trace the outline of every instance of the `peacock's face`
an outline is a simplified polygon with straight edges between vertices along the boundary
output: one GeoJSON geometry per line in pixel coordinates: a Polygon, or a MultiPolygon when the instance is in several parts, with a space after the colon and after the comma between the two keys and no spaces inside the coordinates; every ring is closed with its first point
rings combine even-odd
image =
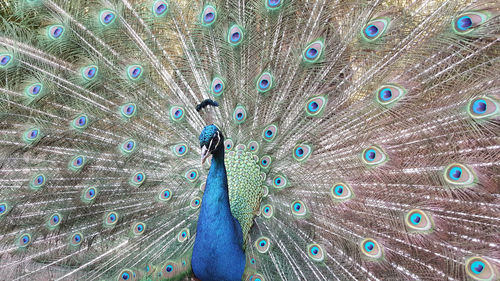
{"type": "Polygon", "coordinates": [[[223,148],[224,138],[220,130],[216,126],[212,124],[205,127],[202,131],[199,138],[200,142],[200,146],[202,150],[201,153],[201,159],[202,165],[207,158],[208,158],[210,154],[213,154],[213,152],[223,148]]]}

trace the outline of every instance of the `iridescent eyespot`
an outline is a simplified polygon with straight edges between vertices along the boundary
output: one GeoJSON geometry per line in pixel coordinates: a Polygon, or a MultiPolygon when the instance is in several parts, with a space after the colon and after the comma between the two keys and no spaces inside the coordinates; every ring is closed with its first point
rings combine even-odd
{"type": "Polygon", "coordinates": [[[32,241],[31,235],[27,233],[23,234],[18,238],[18,239],[17,243],[19,247],[24,248],[30,245],[32,241]]]}
{"type": "Polygon", "coordinates": [[[256,248],[259,253],[266,253],[269,249],[270,246],[270,242],[269,238],[265,237],[261,237],[256,240],[255,245],[256,248]]]}
{"type": "Polygon", "coordinates": [[[166,15],[166,14],[168,10],[168,5],[167,1],[163,1],[159,0],[154,2],[152,7],[152,11],[154,16],[159,17],[166,15]]]}
{"type": "Polygon", "coordinates": [[[129,140],[126,140],[122,143],[120,145],[120,150],[122,153],[122,154],[126,155],[130,154],[135,151],[136,147],[136,143],[135,140],[131,139],[127,139],[129,140]]]}
{"type": "Polygon", "coordinates": [[[471,11],[462,14],[456,17],[453,22],[453,29],[455,33],[460,34],[466,34],[472,31],[478,26],[482,24],[489,19],[489,15],[481,12],[475,11],[471,11]]]}
{"type": "Polygon", "coordinates": [[[320,262],[324,260],[325,256],[325,253],[322,247],[318,244],[309,244],[307,247],[307,252],[309,257],[314,261],[320,262]]]}
{"type": "Polygon", "coordinates": [[[177,264],[171,261],[169,261],[163,266],[161,274],[162,278],[168,278],[166,279],[176,276],[178,273],[178,268],[177,264]]]}
{"type": "Polygon", "coordinates": [[[498,102],[492,98],[484,96],[482,97],[477,97],[473,99],[469,102],[468,108],[468,114],[473,118],[477,119],[481,119],[496,116],[494,115],[499,115],[500,111],[500,106],[498,102]]]}
{"type": "Polygon", "coordinates": [[[77,155],[71,159],[69,163],[68,168],[73,171],[77,171],[81,170],[84,166],[86,162],[86,157],[82,155],[77,155]]]}
{"type": "Polygon", "coordinates": [[[146,179],[146,174],[142,172],[138,172],[134,174],[130,180],[130,184],[136,187],[138,187],[144,183],[146,179]]]}
{"type": "Polygon", "coordinates": [[[243,39],[243,32],[241,28],[237,25],[232,25],[228,32],[227,39],[231,46],[236,46],[240,45],[243,39]]]}
{"type": "Polygon", "coordinates": [[[426,232],[430,232],[433,228],[434,224],[433,225],[432,217],[427,214],[421,210],[419,209],[413,209],[408,212],[405,216],[405,224],[410,231],[426,232]]]}
{"type": "Polygon", "coordinates": [[[307,210],[306,206],[303,202],[299,200],[294,200],[290,205],[291,211],[294,216],[299,217],[303,217],[307,214],[307,210]]]}
{"type": "Polygon", "coordinates": [[[9,54],[0,54],[0,68],[3,68],[8,66],[12,61],[12,56],[9,54]]]}
{"type": "Polygon", "coordinates": [[[118,280],[131,281],[135,280],[136,275],[135,272],[129,269],[124,269],[122,270],[121,270],[118,276],[118,280]]]}
{"type": "Polygon", "coordinates": [[[215,96],[217,97],[222,95],[224,91],[225,87],[225,85],[224,81],[220,78],[217,77],[213,79],[211,86],[211,93],[215,96]]]}
{"type": "Polygon", "coordinates": [[[253,258],[250,259],[250,264],[255,265],[256,264],[256,260],[253,258]]]}
{"type": "Polygon", "coordinates": [[[312,148],[310,145],[304,144],[299,144],[294,147],[292,155],[295,160],[299,162],[305,161],[311,154],[312,152],[312,148]]]}
{"type": "Polygon", "coordinates": [[[467,274],[475,280],[487,281],[497,280],[497,273],[494,268],[489,261],[482,257],[476,256],[475,257],[471,257],[466,260],[465,265],[466,270],[467,274]]]}
{"type": "Polygon", "coordinates": [[[111,25],[115,20],[116,19],[116,15],[114,11],[108,10],[104,10],[100,12],[99,20],[102,25],[107,26],[111,25]]]}
{"type": "Polygon", "coordinates": [[[0,218],[5,215],[10,211],[10,207],[8,203],[4,202],[0,202],[0,218]]]}
{"type": "Polygon", "coordinates": [[[202,21],[202,25],[205,26],[209,26],[213,24],[216,21],[217,17],[217,13],[215,7],[214,7],[210,5],[206,5],[201,15],[202,21]]]}
{"type": "Polygon", "coordinates": [[[377,102],[382,105],[388,105],[393,103],[402,97],[406,94],[406,89],[396,85],[392,85],[388,84],[389,85],[384,85],[380,87],[377,91],[377,102]]]}
{"type": "Polygon", "coordinates": [[[172,150],[175,156],[183,156],[187,154],[188,150],[188,148],[186,144],[182,143],[180,144],[178,144],[172,147],[172,150]]]}
{"type": "Polygon", "coordinates": [[[189,229],[185,228],[183,229],[179,232],[179,233],[177,237],[178,242],[185,242],[188,238],[189,240],[190,234],[189,229]]]}
{"type": "Polygon", "coordinates": [[[354,195],[351,189],[347,184],[343,183],[335,183],[330,189],[330,193],[334,202],[338,202],[347,200],[352,198],[354,195]]]}
{"type": "Polygon", "coordinates": [[[81,69],[82,76],[85,80],[89,81],[94,79],[97,76],[98,72],[98,67],[95,65],[91,65],[81,69]]]}
{"type": "Polygon", "coordinates": [[[26,143],[30,144],[40,139],[41,135],[40,130],[37,128],[30,128],[32,129],[28,129],[23,135],[23,138],[26,143]]]}
{"type": "Polygon", "coordinates": [[[278,133],[278,128],[276,125],[272,124],[271,124],[264,128],[264,129],[262,133],[262,137],[265,141],[270,142],[274,140],[278,133]]]}
{"type": "Polygon", "coordinates": [[[169,188],[165,188],[161,190],[158,196],[159,200],[164,202],[169,201],[172,197],[172,192],[169,188]]]}
{"type": "Polygon", "coordinates": [[[184,110],[182,107],[178,106],[172,106],[170,109],[170,116],[173,121],[180,121],[183,119],[184,115],[184,110]]]}
{"type": "Polygon", "coordinates": [[[73,246],[78,246],[82,243],[83,239],[83,235],[80,233],[79,232],[72,234],[70,237],[70,245],[73,246]]]}
{"type": "Polygon", "coordinates": [[[118,221],[118,217],[119,219],[118,213],[114,212],[109,212],[105,214],[104,221],[104,226],[106,227],[110,227],[115,226],[118,221]]]}
{"type": "Polygon", "coordinates": [[[193,209],[198,209],[201,204],[201,199],[199,197],[195,197],[191,200],[190,205],[190,207],[193,209]]]}
{"type": "Polygon", "coordinates": [[[227,151],[232,150],[233,146],[233,141],[230,139],[226,139],[224,142],[224,146],[227,151]]]}
{"type": "Polygon", "coordinates": [[[63,26],[61,25],[52,25],[48,27],[47,28],[47,36],[51,39],[55,40],[61,38],[64,33],[65,30],[63,26]]]}
{"type": "Polygon", "coordinates": [[[250,152],[254,153],[258,153],[259,149],[259,144],[255,141],[250,141],[247,146],[250,152]]]}
{"type": "Polygon", "coordinates": [[[233,113],[233,120],[238,124],[239,124],[243,123],[246,119],[247,113],[245,107],[241,105],[238,105],[235,109],[233,113]]]}
{"type": "Polygon", "coordinates": [[[371,146],[367,148],[362,152],[362,159],[365,164],[372,166],[381,164],[387,161],[388,161],[388,159],[385,153],[379,147],[375,146],[371,146]]]}
{"type": "Polygon", "coordinates": [[[320,96],[309,99],[306,103],[305,108],[305,110],[307,116],[316,117],[320,117],[323,112],[327,102],[327,100],[325,96],[320,96]]]}
{"type": "Polygon", "coordinates": [[[24,92],[29,98],[33,98],[38,97],[41,95],[43,89],[43,85],[40,83],[35,83],[26,87],[24,92]]]}
{"type": "Polygon", "coordinates": [[[133,224],[132,223],[131,230],[134,236],[138,236],[143,235],[146,229],[146,224],[142,222],[137,222],[133,224]]]}
{"type": "Polygon", "coordinates": [[[140,79],[143,73],[143,67],[140,65],[131,65],[127,67],[127,74],[128,78],[132,80],[136,80],[140,79]]]}
{"type": "Polygon", "coordinates": [[[93,202],[93,201],[96,197],[98,191],[97,190],[95,187],[88,187],[88,188],[82,191],[82,195],[81,198],[84,203],[89,203],[93,202]]]}
{"type": "Polygon", "coordinates": [[[263,156],[260,160],[260,164],[261,168],[266,169],[268,169],[269,168],[271,163],[272,163],[272,158],[268,155],[263,156]]]}
{"type": "Polygon", "coordinates": [[[263,205],[261,209],[261,214],[266,218],[271,218],[273,214],[273,206],[269,204],[265,204],[267,205],[263,205]]]}
{"type": "Polygon", "coordinates": [[[273,78],[270,72],[265,72],[261,74],[257,81],[257,90],[261,93],[265,93],[269,91],[272,88],[273,84],[273,78]]]}
{"type": "Polygon", "coordinates": [[[45,175],[41,174],[37,174],[39,175],[35,175],[30,182],[30,188],[34,190],[37,190],[41,188],[45,185],[46,181],[45,175]]]}
{"type": "Polygon", "coordinates": [[[185,173],[185,177],[188,181],[193,182],[194,182],[198,179],[199,175],[199,174],[198,170],[194,169],[190,169],[185,173]]]}
{"type": "Polygon", "coordinates": [[[86,114],[82,114],[78,116],[71,122],[72,127],[76,129],[85,129],[88,125],[88,117],[86,114]]]}
{"type": "Polygon", "coordinates": [[[308,45],[304,50],[302,56],[304,61],[308,63],[314,63],[319,61],[322,55],[324,44],[323,40],[320,39],[313,42],[308,45]]]}
{"type": "Polygon", "coordinates": [[[265,279],[259,274],[253,274],[249,276],[247,280],[246,278],[246,281],[265,281],[265,279]]]}
{"type": "Polygon", "coordinates": [[[371,238],[367,238],[362,241],[361,240],[360,246],[361,252],[367,257],[371,259],[379,259],[383,257],[383,250],[377,241],[371,238]]]}
{"type": "Polygon", "coordinates": [[[278,189],[281,189],[287,186],[287,180],[285,176],[282,175],[278,175],[274,177],[273,182],[273,186],[278,189]]]}
{"type": "Polygon", "coordinates": [[[50,216],[47,222],[47,227],[50,229],[54,229],[60,224],[62,220],[62,216],[60,214],[56,213],[50,216]]]}
{"type": "Polygon", "coordinates": [[[474,183],[475,179],[476,178],[474,173],[471,169],[464,165],[458,163],[454,163],[447,166],[444,171],[444,179],[449,183],[455,185],[470,185],[474,183]]]}
{"type": "Polygon", "coordinates": [[[269,10],[275,10],[280,8],[281,6],[281,0],[267,0],[265,1],[266,5],[266,8],[269,10]]]}
{"type": "Polygon", "coordinates": [[[371,42],[376,40],[382,36],[385,32],[386,31],[389,24],[389,20],[384,18],[385,19],[376,19],[371,21],[366,25],[365,26],[362,31],[362,37],[367,41],[371,42]]]}
{"type": "Polygon", "coordinates": [[[127,103],[123,105],[122,105],[120,109],[120,111],[123,117],[128,118],[130,118],[136,115],[137,111],[137,108],[135,103],[127,103]]]}

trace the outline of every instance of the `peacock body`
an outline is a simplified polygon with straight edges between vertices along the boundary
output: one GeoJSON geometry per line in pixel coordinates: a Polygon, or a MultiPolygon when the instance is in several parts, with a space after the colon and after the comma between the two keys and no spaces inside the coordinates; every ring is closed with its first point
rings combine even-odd
{"type": "Polygon", "coordinates": [[[21,0],[1,2],[0,57],[0,280],[217,280],[499,280],[500,276],[500,79],[500,28],[499,5],[494,1],[437,1],[215,0],[211,1],[119,0],[21,0]]]}

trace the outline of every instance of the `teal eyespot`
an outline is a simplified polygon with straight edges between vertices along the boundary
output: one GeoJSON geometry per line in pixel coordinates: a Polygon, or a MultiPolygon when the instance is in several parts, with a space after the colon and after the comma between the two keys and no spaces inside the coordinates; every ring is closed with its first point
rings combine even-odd
{"type": "Polygon", "coordinates": [[[183,119],[185,114],[184,113],[184,108],[179,106],[172,106],[170,109],[170,117],[172,120],[177,122],[182,120],[183,119]]]}
{"type": "Polygon", "coordinates": [[[454,163],[447,166],[444,171],[444,177],[445,181],[453,185],[472,185],[475,181],[476,177],[473,171],[468,167],[462,164],[454,163]]]}
{"type": "Polygon", "coordinates": [[[118,221],[119,217],[119,216],[117,212],[109,212],[105,214],[104,221],[104,226],[107,227],[111,227],[115,226],[118,221]]]}
{"type": "Polygon", "coordinates": [[[166,278],[169,280],[178,274],[178,264],[174,262],[170,261],[167,261],[163,267],[161,273],[162,278],[166,278]]]}
{"type": "Polygon", "coordinates": [[[227,40],[231,46],[235,47],[240,45],[243,40],[244,36],[243,30],[237,25],[236,24],[232,26],[229,29],[227,37],[227,40]]]}
{"type": "Polygon", "coordinates": [[[278,133],[278,128],[275,124],[271,124],[267,126],[266,126],[262,132],[262,137],[264,141],[270,142],[274,140],[278,133]]]}
{"type": "Polygon", "coordinates": [[[114,11],[110,10],[103,10],[102,12],[101,10],[99,17],[100,23],[104,26],[108,26],[112,24],[115,20],[116,18],[116,14],[114,11]]]}
{"type": "Polygon", "coordinates": [[[96,197],[98,193],[98,192],[97,188],[92,186],[93,187],[89,187],[82,191],[81,200],[85,203],[92,203],[96,197]]]}
{"type": "Polygon", "coordinates": [[[146,174],[142,172],[136,172],[129,181],[132,186],[138,187],[142,185],[145,182],[146,178],[146,174]]]}
{"type": "Polygon", "coordinates": [[[61,25],[52,25],[47,27],[47,37],[53,40],[56,40],[62,38],[65,31],[64,27],[61,25]]]}
{"type": "Polygon", "coordinates": [[[310,145],[304,144],[297,144],[293,150],[292,156],[296,161],[301,162],[305,161],[310,156],[312,152],[312,148],[310,145]]]}
{"type": "Polygon", "coordinates": [[[133,224],[132,223],[131,230],[133,235],[137,237],[138,236],[140,236],[144,234],[146,229],[146,224],[142,222],[137,222],[133,224]]]}
{"type": "Polygon", "coordinates": [[[94,80],[97,76],[98,72],[98,67],[95,65],[90,65],[81,69],[81,73],[83,78],[88,81],[94,80]]]}
{"type": "Polygon", "coordinates": [[[498,102],[492,98],[485,96],[478,97],[471,99],[468,105],[467,111],[470,116],[475,119],[485,119],[493,117],[499,115],[500,111],[500,106],[498,102]]]}
{"type": "Polygon", "coordinates": [[[272,158],[268,155],[264,155],[260,160],[260,163],[259,163],[262,169],[268,169],[270,166],[272,162],[272,158]]]}
{"type": "Polygon", "coordinates": [[[133,81],[138,80],[142,77],[143,73],[143,67],[140,65],[131,65],[127,67],[127,75],[129,79],[133,81]]]}
{"type": "Polygon", "coordinates": [[[184,242],[189,239],[190,235],[189,229],[185,228],[183,229],[178,233],[177,238],[178,242],[184,242]]]}
{"type": "Polygon", "coordinates": [[[13,59],[12,55],[3,53],[0,53],[0,68],[5,68],[11,64],[13,60],[12,57],[13,59]]]}
{"type": "Polygon", "coordinates": [[[370,166],[374,166],[379,165],[389,160],[387,156],[382,149],[376,146],[371,146],[367,148],[362,152],[362,159],[364,163],[370,166]]]}
{"type": "Polygon", "coordinates": [[[82,114],[78,116],[71,122],[72,127],[76,129],[82,130],[88,127],[88,117],[86,114],[82,114]]]}
{"type": "Polygon", "coordinates": [[[0,218],[1,218],[9,213],[10,209],[10,205],[6,202],[4,201],[5,202],[0,202],[0,218]]]}
{"type": "Polygon", "coordinates": [[[27,144],[31,144],[37,141],[41,138],[41,133],[40,129],[36,128],[29,128],[23,135],[23,139],[27,144]]]}
{"type": "Polygon", "coordinates": [[[193,209],[196,209],[200,207],[201,203],[201,198],[200,198],[196,196],[196,197],[193,198],[190,203],[190,207],[193,209]]]}
{"type": "Polygon", "coordinates": [[[309,244],[307,247],[307,251],[309,258],[310,258],[314,261],[318,262],[322,262],[325,258],[325,253],[322,247],[318,244],[309,244]]]}
{"type": "Polygon", "coordinates": [[[247,146],[248,150],[253,153],[258,153],[260,147],[257,141],[250,141],[247,146]]]}
{"type": "Polygon", "coordinates": [[[212,82],[211,87],[211,92],[214,96],[218,97],[222,95],[225,89],[225,85],[224,81],[220,78],[219,77],[215,77],[212,82]]]}
{"type": "Polygon", "coordinates": [[[266,9],[270,11],[279,10],[277,9],[281,8],[282,2],[281,0],[265,0],[266,9]]]}
{"type": "Polygon", "coordinates": [[[290,205],[291,210],[292,214],[296,217],[304,217],[307,213],[307,209],[305,204],[300,200],[294,200],[290,205]]]}
{"type": "Polygon", "coordinates": [[[413,209],[408,212],[405,216],[405,224],[409,231],[424,233],[429,232],[433,229],[434,224],[433,223],[432,217],[423,211],[419,209],[413,209]]]}
{"type": "Polygon", "coordinates": [[[217,13],[216,8],[210,5],[206,5],[201,15],[201,21],[203,26],[210,26],[216,22],[217,18],[217,13]]]}
{"type": "Polygon", "coordinates": [[[386,85],[382,85],[377,91],[377,99],[376,99],[378,103],[384,106],[387,106],[392,104],[401,98],[405,95],[407,91],[403,88],[400,86],[392,84],[388,84],[386,85]]]}
{"type": "Polygon", "coordinates": [[[324,47],[324,43],[322,39],[321,39],[314,41],[307,46],[303,51],[302,58],[303,56],[303,61],[307,63],[315,63],[319,61],[322,56],[323,51],[324,47]]]}
{"type": "Polygon", "coordinates": [[[335,183],[330,189],[330,193],[334,202],[340,202],[345,201],[350,199],[355,196],[350,187],[350,186],[344,183],[335,183]]]}
{"type": "Polygon", "coordinates": [[[136,280],[136,273],[130,269],[124,269],[122,270],[121,270],[118,276],[118,280],[123,281],[132,281],[136,280]]]}
{"type": "Polygon", "coordinates": [[[162,17],[166,15],[168,10],[168,2],[166,1],[158,0],[160,1],[155,1],[152,6],[152,12],[155,17],[162,17]]]}
{"type": "Polygon", "coordinates": [[[379,259],[383,257],[383,250],[380,245],[377,241],[371,238],[367,238],[362,241],[361,240],[360,247],[361,251],[365,256],[366,257],[372,259],[379,259]]]}
{"type": "Polygon", "coordinates": [[[82,155],[77,155],[71,159],[68,165],[68,168],[73,171],[80,171],[84,166],[86,162],[86,157],[82,155]]]}
{"type": "Polygon", "coordinates": [[[474,31],[478,27],[489,19],[491,16],[489,13],[480,11],[470,11],[461,14],[456,17],[452,22],[453,30],[456,34],[465,35],[470,33],[474,31]]]}
{"type": "Polygon", "coordinates": [[[273,85],[273,78],[270,72],[265,72],[261,74],[257,81],[257,85],[256,86],[258,91],[263,94],[264,93],[268,92],[272,87],[273,85]]]}
{"type": "Polygon", "coordinates": [[[82,233],[78,232],[75,233],[71,235],[69,241],[70,239],[70,245],[73,246],[77,246],[81,245],[82,241],[83,241],[83,237],[82,233]]]}
{"type": "Polygon", "coordinates": [[[53,213],[49,218],[47,222],[47,227],[51,230],[55,229],[58,225],[59,226],[62,221],[62,216],[58,213],[53,213]]]}
{"type": "Polygon", "coordinates": [[[30,188],[34,190],[38,190],[44,186],[46,182],[46,178],[45,175],[41,174],[38,174],[34,176],[30,182],[30,188]]]}
{"type": "Polygon", "coordinates": [[[186,144],[182,143],[180,144],[178,144],[172,147],[172,150],[175,156],[183,156],[187,154],[188,150],[188,148],[186,144]]]}
{"type": "Polygon", "coordinates": [[[247,113],[245,107],[241,105],[238,105],[235,109],[233,113],[233,119],[235,123],[240,124],[246,121],[247,113]]]}
{"type": "Polygon", "coordinates": [[[471,277],[475,280],[488,281],[497,280],[498,276],[494,268],[489,261],[482,257],[477,256],[468,258],[465,262],[465,267],[467,275],[471,277]]]}
{"type": "Polygon", "coordinates": [[[32,98],[40,97],[42,95],[44,88],[43,89],[43,84],[39,83],[35,83],[26,87],[24,91],[27,97],[32,98]]]}
{"type": "Polygon", "coordinates": [[[267,252],[269,250],[270,246],[270,242],[269,238],[263,236],[263,237],[258,238],[255,243],[255,246],[258,252],[263,254],[267,252]]]}
{"type": "Polygon", "coordinates": [[[268,204],[261,206],[261,213],[263,217],[267,218],[271,218],[273,214],[273,206],[269,204],[268,204]]]}
{"type": "Polygon", "coordinates": [[[127,103],[123,105],[122,105],[120,109],[121,115],[126,118],[130,118],[136,115],[137,111],[137,107],[135,103],[127,103]]]}
{"type": "Polygon", "coordinates": [[[278,175],[273,178],[273,186],[278,189],[281,189],[286,187],[288,182],[287,183],[287,178],[283,175],[278,175]]]}
{"type": "Polygon", "coordinates": [[[191,182],[195,182],[199,177],[199,173],[197,169],[189,169],[185,174],[185,178],[189,181],[191,182]]]}
{"type": "Polygon", "coordinates": [[[226,151],[228,151],[232,150],[233,146],[234,145],[232,140],[230,139],[226,139],[224,142],[224,146],[226,151]]]}
{"type": "Polygon", "coordinates": [[[128,155],[134,152],[137,146],[135,140],[131,139],[127,139],[129,140],[126,140],[120,144],[120,150],[124,155],[128,155]]]}
{"type": "Polygon", "coordinates": [[[169,201],[172,197],[172,192],[169,188],[165,188],[161,190],[158,196],[159,200],[164,202],[169,201]]]}
{"type": "Polygon", "coordinates": [[[17,243],[18,247],[23,248],[25,248],[29,246],[32,242],[32,238],[30,234],[26,233],[25,233],[18,237],[17,243]]]}
{"type": "Polygon", "coordinates": [[[312,117],[318,117],[322,115],[326,106],[327,100],[325,96],[320,96],[309,99],[306,103],[305,108],[306,115],[312,117]]]}
{"type": "Polygon", "coordinates": [[[381,19],[376,19],[371,21],[366,24],[361,33],[364,40],[369,42],[373,42],[380,38],[386,31],[390,22],[391,21],[387,18],[379,18],[381,19]]]}

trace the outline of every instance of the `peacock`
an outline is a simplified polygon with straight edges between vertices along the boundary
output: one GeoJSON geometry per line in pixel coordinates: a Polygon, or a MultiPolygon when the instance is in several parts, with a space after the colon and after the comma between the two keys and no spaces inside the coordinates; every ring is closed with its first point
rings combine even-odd
{"type": "Polygon", "coordinates": [[[7,0],[0,2],[0,280],[178,280],[225,281],[324,280],[500,280],[500,4],[493,0],[197,0],[7,0]]]}

